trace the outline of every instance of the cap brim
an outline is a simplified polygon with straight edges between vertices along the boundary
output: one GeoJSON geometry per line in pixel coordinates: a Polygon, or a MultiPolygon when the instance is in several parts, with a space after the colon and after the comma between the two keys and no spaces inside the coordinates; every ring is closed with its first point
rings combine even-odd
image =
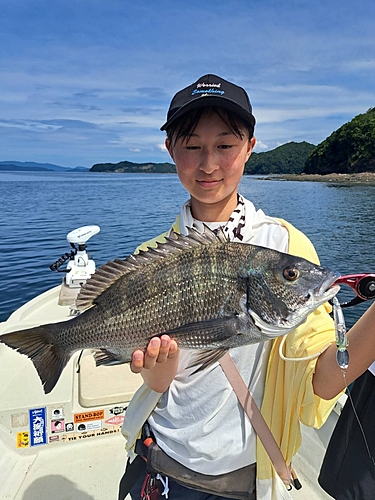
{"type": "Polygon", "coordinates": [[[214,96],[207,96],[205,97],[201,97],[190,102],[179,108],[163,125],[160,129],[162,131],[166,130],[172,123],[184,114],[195,109],[206,107],[218,107],[237,114],[240,119],[251,126],[255,126],[256,121],[254,116],[245,110],[235,102],[227,98],[214,96]]]}

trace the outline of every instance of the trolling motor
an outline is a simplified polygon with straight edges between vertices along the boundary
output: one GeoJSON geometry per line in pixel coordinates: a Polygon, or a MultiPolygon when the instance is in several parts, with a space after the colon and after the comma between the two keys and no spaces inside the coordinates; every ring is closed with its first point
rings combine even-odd
{"type": "Polygon", "coordinates": [[[86,250],[86,242],[93,236],[100,232],[100,227],[96,225],[84,226],[76,229],[68,233],[67,240],[73,249],[70,253],[68,252],[61,256],[57,261],[50,265],[50,269],[54,271],[67,273],[64,279],[64,284],[70,288],[79,288],[85,283],[95,271],[95,263],[86,250]],[[66,268],[60,270],[60,268],[64,263],[68,262],[66,268]]]}

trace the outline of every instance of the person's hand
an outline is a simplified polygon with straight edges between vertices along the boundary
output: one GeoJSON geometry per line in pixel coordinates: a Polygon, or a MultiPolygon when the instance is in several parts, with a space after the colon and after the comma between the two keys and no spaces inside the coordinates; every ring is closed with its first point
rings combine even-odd
{"type": "Polygon", "coordinates": [[[145,352],[139,349],[134,351],[130,367],[133,373],[140,373],[143,369],[152,370],[157,365],[166,363],[176,357],[178,353],[178,347],[176,341],[172,339],[167,335],[163,335],[160,337],[155,337],[150,340],[145,352]]]}

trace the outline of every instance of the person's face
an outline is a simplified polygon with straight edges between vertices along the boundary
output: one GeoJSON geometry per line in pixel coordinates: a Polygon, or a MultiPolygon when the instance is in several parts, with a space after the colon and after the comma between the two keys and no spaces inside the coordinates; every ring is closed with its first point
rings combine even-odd
{"type": "Polygon", "coordinates": [[[238,126],[243,134],[242,138],[235,135],[216,112],[205,112],[198,123],[191,138],[186,141],[183,137],[172,142],[166,139],[166,146],[176,165],[177,173],[182,184],[191,196],[192,213],[195,218],[204,221],[217,221],[222,222],[227,220],[237,205],[237,188],[243,173],[245,163],[249,158],[256,141],[254,137],[250,139],[248,132],[244,127],[238,126]]]}

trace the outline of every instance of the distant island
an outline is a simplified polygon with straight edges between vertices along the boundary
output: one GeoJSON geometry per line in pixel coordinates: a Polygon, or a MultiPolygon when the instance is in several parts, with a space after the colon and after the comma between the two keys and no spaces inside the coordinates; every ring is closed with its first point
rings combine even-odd
{"type": "Polygon", "coordinates": [[[144,163],[135,163],[127,161],[122,161],[116,164],[110,163],[103,163],[95,164],[91,167],[90,172],[104,172],[127,173],[176,173],[176,168],[174,164],[166,162],[164,163],[154,163],[150,162],[144,163]]]}
{"type": "Polygon", "coordinates": [[[314,145],[307,142],[295,143],[297,142],[290,142],[269,151],[258,153],[253,152],[246,164],[244,173],[250,175],[264,175],[289,173],[298,174],[302,172],[309,154],[315,149],[314,145]]]}
{"type": "MultiPolygon", "coordinates": [[[[253,153],[245,166],[244,175],[251,175],[280,174],[285,173],[301,173],[308,156],[315,146],[306,142],[298,143],[294,142],[290,142],[270,151],[259,153],[253,153]]],[[[138,173],[176,173],[176,168],[174,164],[170,163],[154,163],[150,162],[144,163],[135,163],[128,161],[122,161],[118,163],[102,163],[93,165],[89,171],[93,172],[138,173]]]]}
{"type": "Polygon", "coordinates": [[[90,169],[78,166],[73,168],[63,167],[58,165],[47,163],[28,162],[10,161],[0,161],[0,171],[20,171],[29,172],[33,171],[56,172],[86,172],[90,169]]]}
{"type": "Polygon", "coordinates": [[[27,172],[38,171],[43,172],[51,172],[52,170],[36,165],[32,167],[28,166],[14,165],[10,163],[4,163],[0,164],[0,171],[6,171],[27,172]]]}
{"type": "MultiPolygon", "coordinates": [[[[317,146],[307,142],[289,142],[269,151],[259,153],[253,152],[245,166],[244,175],[257,175],[278,176],[282,175],[303,176],[303,180],[308,180],[310,175],[318,175],[314,180],[318,180],[320,176],[325,176],[329,174],[348,175],[357,174],[365,172],[375,172],[375,108],[371,108],[365,113],[358,115],[349,122],[343,125],[317,146]]],[[[7,161],[0,161],[0,171],[45,171],[68,172],[97,172],[120,173],[176,173],[176,168],[174,164],[169,162],[159,163],[152,162],[138,163],[127,161],[121,161],[117,163],[96,163],[90,169],[83,167],[68,168],[46,163],[7,161]]]]}

